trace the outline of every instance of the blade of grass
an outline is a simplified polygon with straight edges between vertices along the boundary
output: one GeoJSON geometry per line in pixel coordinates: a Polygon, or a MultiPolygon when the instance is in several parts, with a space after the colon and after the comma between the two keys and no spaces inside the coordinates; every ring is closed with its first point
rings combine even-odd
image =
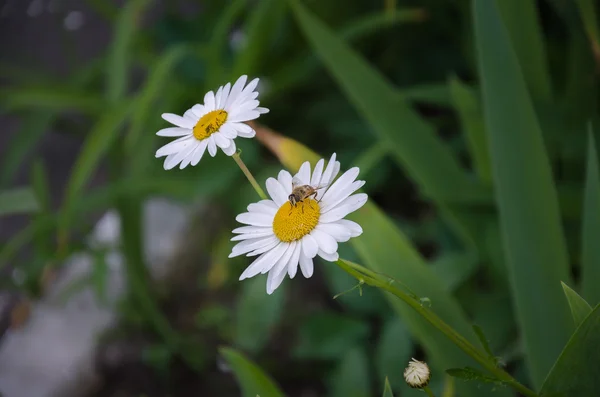
{"type": "Polygon", "coordinates": [[[390,148],[390,152],[397,161],[419,185],[426,195],[435,199],[472,193],[474,187],[455,157],[436,135],[434,130],[417,115],[403,100],[399,100],[397,92],[383,77],[350,48],[326,26],[314,16],[298,1],[290,0],[296,18],[306,38],[357,110],[365,117],[382,143],[390,148]]]}
{"type": "Polygon", "coordinates": [[[543,39],[543,34],[535,0],[502,0],[497,2],[499,11],[509,36],[525,80],[533,98],[543,101],[550,101],[552,94],[552,89],[550,75],[547,64],[547,57],[543,39]]]}
{"type": "MultiPolygon", "coordinates": [[[[39,159],[33,163],[32,172],[32,185],[35,195],[40,207],[40,212],[36,215],[36,219],[39,219],[39,217],[46,216],[52,213],[50,185],[43,160],[39,159]]],[[[52,255],[53,239],[52,234],[46,233],[38,233],[35,238],[35,245],[38,252],[44,257],[49,257],[52,255]]]]}
{"type": "Polygon", "coordinates": [[[590,313],[592,309],[588,302],[587,302],[576,292],[564,283],[561,283],[566,297],[568,301],[571,311],[572,316],[576,327],[578,327],[590,313]]]}
{"type": "Polygon", "coordinates": [[[593,304],[600,303],[600,290],[597,283],[600,279],[600,245],[598,242],[598,236],[600,236],[600,177],[598,160],[594,136],[590,128],[588,143],[587,170],[585,188],[582,232],[581,287],[581,291],[584,298],[593,304]]]}
{"type": "Polygon", "coordinates": [[[5,111],[14,111],[23,109],[28,110],[32,109],[61,111],[70,110],[90,114],[95,114],[102,109],[102,100],[96,95],[81,91],[69,90],[56,86],[58,87],[29,87],[9,88],[0,90],[0,103],[5,111]]]}
{"type": "Polygon", "coordinates": [[[284,1],[278,0],[262,0],[252,8],[252,13],[249,18],[244,27],[244,32],[246,36],[246,44],[237,56],[233,69],[233,79],[244,74],[253,75],[259,70],[260,62],[266,59],[272,39],[277,36],[276,31],[285,19],[285,15],[287,8],[284,1]]]}
{"type": "Polygon", "coordinates": [[[540,392],[541,396],[572,396],[591,397],[596,396],[600,387],[600,378],[597,371],[600,358],[600,309],[600,303],[594,309],[579,326],[562,351],[545,380],[540,392]]]}
{"type": "Polygon", "coordinates": [[[597,20],[598,16],[594,0],[576,0],[586,33],[589,39],[592,51],[594,55],[597,65],[600,66],[600,31],[598,27],[597,20]]]}
{"type": "Polygon", "coordinates": [[[573,328],[568,307],[560,287],[560,281],[571,282],[565,241],[561,225],[556,191],[540,128],[514,51],[511,46],[509,37],[500,17],[495,1],[475,1],[474,8],[475,29],[481,79],[483,83],[483,95],[485,119],[488,133],[498,207],[514,302],[525,343],[526,360],[533,384],[539,387],[568,338],[573,328]]]}
{"type": "Polygon", "coordinates": [[[284,397],[284,395],[272,379],[259,367],[239,352],[228,347],[220,347],[219,352],[228,364],[232,370],[237,379],[241,389],[243,397],[284,397]]]}
{"type": "Polygon", "coordinates": [[[31,187],[21,187],[17,188],[13,188],[8,190],[0,190],[0,216],[22,214],[37,212],[40,208],[40,206],[31,187]]]}
{"type": "Polygon", "coordinates": [[[54,113],[49,111],[40,111],[38,112],[32,112],[29,117],[23,118],[21,127],[8,144],[4,154],[0,168],[0,186],[7,186],[13,179],[17,171],[28,153],[32,148],[40,139],[52,123],[56,117],[54,113]]]}
{"type": "Polygon", "coordinates": [[[384,386],[383,397],[394,397],[389,381],[387,376],[386,375],[384,386]]]}
{"type": "Polygon", "coordinates": [[[449,81],[449,86],[454,106],[458,113],[463,131],[466,137],[473,164],[479,178],[483,182],[488,185],[492,185],[492,179],[488,146],[483,116],[480,104],[475,94],[469,87],[453,76],[449,81]]]}
{"type": "Polygon", "coordinates": [[[121,99],[126,94],[131,50],[131,46],[138,28],[140,16],[146,6],[150,4],[150,0],[132,0],[127,2],[121,10],[117,18],[114,34],[114,39],[109,49],[108,53],[106,71],[107,86],[106,98],[110,103],[114,103],[121,99]]]}

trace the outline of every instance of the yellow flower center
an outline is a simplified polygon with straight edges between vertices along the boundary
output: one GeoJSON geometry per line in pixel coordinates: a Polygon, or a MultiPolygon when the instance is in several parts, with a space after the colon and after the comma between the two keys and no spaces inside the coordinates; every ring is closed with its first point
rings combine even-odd
{"type": "Polygon", "coordinates": [[[201,140],[208,138],[209,136],[218,131],[221,126],[227,121],[228,114],[225,110],[219,109],[210,112],[201,117],[196,124],[193,129],[193,133],[196,139],[201,140]]]}
{"type": "Polygon", "coordinates": [[[312,231],[316,226],[320,217],[320,210],[319,205],[316,200],[310,199],[306,199],[298,203],[294,206],[288,201],[281,206],[274,217],[273,224],[273,230],[275,235],[283,242],[289,242],[301,239],[304,236],[312,231]]]}

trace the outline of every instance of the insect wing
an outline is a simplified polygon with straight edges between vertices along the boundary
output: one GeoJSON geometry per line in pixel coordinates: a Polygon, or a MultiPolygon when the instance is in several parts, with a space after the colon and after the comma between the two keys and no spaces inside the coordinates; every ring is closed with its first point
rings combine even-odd
{"type": "Polygon", "coordinates": [[[303,185],[303,182],[296,176],[294,176],[292,180],[292,188],[303,185]]]}

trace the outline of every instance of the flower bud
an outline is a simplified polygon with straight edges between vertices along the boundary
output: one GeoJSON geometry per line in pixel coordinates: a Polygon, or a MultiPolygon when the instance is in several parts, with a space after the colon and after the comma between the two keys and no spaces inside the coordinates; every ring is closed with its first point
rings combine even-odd
{"type": "Polygon", "coordinates": [[[428,365],[424,362],[419,361],[412,358],[404,372],[404,377],[406,382],[410,387],[415,388],[421,389],[425,387],[428,383],[430,379],[431,374],[428,365]]]}

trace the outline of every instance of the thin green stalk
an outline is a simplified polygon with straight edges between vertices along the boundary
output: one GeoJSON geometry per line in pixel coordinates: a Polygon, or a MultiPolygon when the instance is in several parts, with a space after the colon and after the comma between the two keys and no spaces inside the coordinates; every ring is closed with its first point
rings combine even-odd
{"type": "Polygon", "coordinates": [[[269,198],[267,196],[256,180],[243,161],[240,155],[242,151],[239,150],[232,156],[236,163],[242,171],[257,193],[261,199],[266,200],[269,198]]]}
{"type": "Polygon", "coordinates": [[[431,389],[427,386],[426,386],[421,390],[424,390],[429,397],[435,397],[434,394],[431,389]]]}
{"type": "Polygon", "coordinates": [[[448,337],[451,341],[485,368],[503,382],[517,390],[522,394],[529,397],[537,397],[537,394],[517,381],[509,374],[497,366],[495,362],[490,359],[487,354],[480,351],[461,335],[429,309],[423,306],[420,302],[404,292],[393,286],[388,282],[380,280],[380,277],[368,269],[356,264],[342,260],[337,260],[337,265],[360,282],[376,287],[391,293],[401,299],[424,317],[429,322],[448,337]]]}

